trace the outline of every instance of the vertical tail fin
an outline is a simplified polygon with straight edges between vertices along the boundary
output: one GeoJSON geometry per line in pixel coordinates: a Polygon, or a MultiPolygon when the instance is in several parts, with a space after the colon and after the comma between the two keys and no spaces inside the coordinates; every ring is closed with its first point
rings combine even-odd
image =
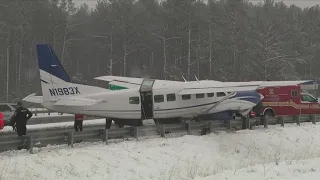
{"type": "Polygon", "coordinates": [[[62,98],[73,96],[82,96],[89,95],[95,93],[101,92],[105,92],[108,90],[101,88],[97,87],[71,83],[71,80],[64,69],[61,63],[56,55],[54,51],[49,44],[40,44],[36,45],[39,67],[41,83],[42,93],[43,97],[43,101],[56,101],[62,98]]]}
{"type": "Polygon", "coordinates": [[[47,44],[38,44],[40,45],[36,45],[39,66],[40,72],[40,77],[42,82],[47,83],[51,81],[58,84],[62,83],[71,82],[71,81],[69,77],[63,67],[51,46],[47,44]]]}

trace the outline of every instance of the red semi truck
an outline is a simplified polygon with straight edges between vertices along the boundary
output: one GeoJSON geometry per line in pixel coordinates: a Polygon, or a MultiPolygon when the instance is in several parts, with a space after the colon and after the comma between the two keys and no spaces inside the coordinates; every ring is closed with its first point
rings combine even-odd
{"type": "Polygon", "coordinates": [[[258,92],[264,96],[261,102],[262,106],[259,113],[260,115],[272,117],[284,115],[288,115],[311,114],[320,114],[320,105],[317,98],[307,93],[303,93],[301,85],[296,85],[294,86],[270,87],[258,90],[258,92]]]}

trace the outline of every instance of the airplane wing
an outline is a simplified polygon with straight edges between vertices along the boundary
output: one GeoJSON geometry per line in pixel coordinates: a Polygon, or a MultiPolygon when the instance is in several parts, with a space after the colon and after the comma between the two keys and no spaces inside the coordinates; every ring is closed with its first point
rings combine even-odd
{"type": "MultiPolygon", "coordinates": [[[[129,88],[135,88],[140,87],[142,83],[145,78],[136,78],[130,77],[112,76],[101,76],[99,77],[95,77],[94,79],[105,81],[109,82],[109,84],[122,87],[129,88]]],[[[164,84],[173,83],[186,83],[184,82],[179,81],[165,80],[161,80],[155,79],[156,81],[156,83],[164,84]]]]}
{"type": "Polygon", "coordinates": [[[219,82],[201,81],[193,83],[187,84],[179,93],[179,95],[188,94],[208,93],[221,92],[226,92],[245,91],[249,91],[256,90],[261,88],[279,86],[303,85],[306,84],[315,84],[319,82],[311,80],[310,80],[307,80],[303,81],[262,81],[240,82],[219,82]]]}
{"type": "Polygon", "coordinates": [[[134,78],[130,77],[112,76],[102,76],[98,77],[93,78],[95,79],[109,82],[109,84],[110,84],[123,87],[130,88],[139,87],[141,84],[143,80],[143,78],[134,78]]]}

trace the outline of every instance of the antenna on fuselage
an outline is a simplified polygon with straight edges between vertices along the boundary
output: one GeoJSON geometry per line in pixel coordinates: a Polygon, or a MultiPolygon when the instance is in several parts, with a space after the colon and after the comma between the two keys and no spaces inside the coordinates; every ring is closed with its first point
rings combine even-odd
{"type": "Polygon", "coordinates": [[[199,82],[198,78],[195,76],[195,78],[197,81],[198,82],[199,82]]]}
{"type": "Polygon", "coordinates": [[[187,81],[184,77],[183,75],[182,78],[183,78],[186,83],[187,81]]]}

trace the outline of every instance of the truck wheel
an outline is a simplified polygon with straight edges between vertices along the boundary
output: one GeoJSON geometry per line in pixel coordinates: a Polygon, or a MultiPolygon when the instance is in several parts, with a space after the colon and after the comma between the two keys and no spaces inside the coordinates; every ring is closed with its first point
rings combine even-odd
{"type": "Polygon", "coordinates": [[[265,112],[264,115],[266,117],[275,117],[275,115],[273,111],[271,110],[269,110],[265,112]]]}

